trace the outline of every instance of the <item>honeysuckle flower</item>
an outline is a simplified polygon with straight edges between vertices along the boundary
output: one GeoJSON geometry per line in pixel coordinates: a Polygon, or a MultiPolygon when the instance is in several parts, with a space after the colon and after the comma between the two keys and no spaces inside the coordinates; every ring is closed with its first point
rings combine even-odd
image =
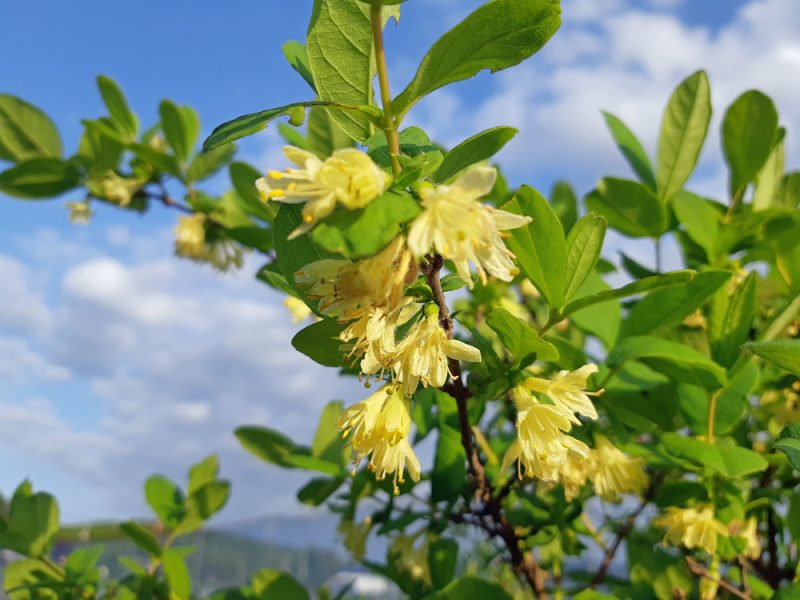
{"type": "Polygon", "coordinates": [[[350,148],[335,151],[331,157],[323,161],[310,152],[288,145],[284,150],[285,156],[298,167],[280,171],[268,171],[267,176],[257,180],[256,186],[264,202],[271,200],[289,204],[304,204],[302,212],[303,223],[288,236],[293,239],[314,227],[317,222],[330,214],[338,203],[349,209],[362,208],[387,189],[390,179],[366,153],[350,148]]]}
{"type": "Polygon", "coordinates": [[[688,508],[668,507],[665,514],[655,521],[656,526],[667,529],[663,542],[665,544],[669,543],[676,546],[681,544],[690,549],[701,549],[711,555],[716,554],[718,536],[728,536],[728,530],[724,525],[715,519],[712,506],[701,506],[694,508],[688,508]]]}
{"type": "Polygon", "coordinates": [[[375,448],[370,460],[369,467],[375,474],[377,480],[383,480],[387,474],[394,473],[393,486],[395,495],[399,494],[399,485],[405,482],[403,474],[406,469],[414,482],[419,482],[421,474],[421,465],[410,444],[407,439],[403,439],[394,446],[385,442],[380,442],[375,448]]]}
{"type": "Polygon", "coordinates": [[[288,296],[284,299],[283,303],[290,313],[292,318],[292,322],[296,324],[300,323],[312,316],[313,312],[305,302],[294,296],[288,296]]]}
{"type": "Polygon", "coordinates": [[[746,541],[746,546],[742,554],[746,557],[755,560],[759,558],[762,552],[762,547],[758,535],[758,520],[754,517],[752,517],[744,523],[737,521],[729,524],[729,535],[742,538],[746,541]]]}
{"type": "Polygon", "coordinates": [[[298,287],[304,290],[308,297],[319,301],[319,307],[321,311],[328,312],[330,307],[336,302],[336,280],[340,271],[344,266],[349,265],[350,261],[344,260],[325,259],[307,264],[294,274],[294,278],[298,287]]]}
{"type": "Polygon", "coordinates": [[[424,188],[420,192],[422,200],[423,211],[413,222],[409,230],[408,242],[411,252],[418,258],[425,256],[432,248],[444,257],[453,261],[460,277],[471,287],[470,262],[474,266],[481,280],[485,283],[487,273],[503,281],[511,281],[519,271],[513,261],[513,255],[506,247],[499,232],[524,226],[530,222],[531,218],[518,215],[483,204],[479,200],[490,192],[494,185],[497,174],[495,168],[479,166],[468,170],[451,184],[424,188]]]}
{"type": "Polygon", "coordinates": [[[175,251],[177,255],[196,260],[203,260],[207,255],[205,224],[207,218],[202,214],[195,214],[190,216],[182,215],[178,217],[178,224],[175,229],[176,240],[175,241],[175,251]]]}
{"type": "Polygon", "coordinates": [[[563,408],[568,412],[573,423],[578,424],[577,414],[596,420],[598,416],[595,408],[589,396],[597,395],[598,392],[586,392],[587,379],[599,369],[593,364],[589,364],[571,372],[564,370],[560,371],[550,379],[546,379],[535,377],[529,377],[525,379],[522,385],[532,392],[546,396],[555,405],[563,408]]]}
{"type": "Polygon", "coordinates": [[[425,387],[442,387],[450,374],[448,359],[475,362],[481,362],[481,354],[478,349],[458,340],[450,339],[439,323],[438,317],[439,311],[437,306],[432,304],[425,307],[425,316],[413,326],[404,339],[398,343],[394,355],[394,367],[397,380],[401,382],[405,395],[410,397],[421,383],[425,387]]]}
{"type": "Polygon", "coordinates": [[[142,188],[146,181],[136,178],[130,178],[121,176],[111,169],[107,169],[99,171],[95,171],[87,182],[87,187],[93,196],[102,198],[121,207],[127,207],[133,198],[133,195],[142,188]]]}
{"type": "Polygon", "coordinates": [[[589,469],[591,465],[591,458],[583,455],[577,452],[569,452],[566,461],[561,467],[559,473],[559,477],[564,487],[565,497],[567,501],[571,501],[578,497],[582,488],[588,479],[589,469]]]}
{"type": "Polygon", "coordinates": [[[88,201],[74,202],[65,202],[65,206],[69,211],[69,221],[74,224],[83,225],[87,225],[94,214],[88,201]]]}
{"type": "Polygon", "coordinates": [[[630,457],[617,448],[603,436],[597,435],[595,439],[595,448],[591,454],[591,467],[589,471],[589,477],[592,482],[596,492],[602,499],[612,502],[618,502],[621,496],[627,493],[635,493],[641,496],[649,484],[649,479],[644,468],[643,459],[630,457]]]}
{"type": "Polygon", "coordinates": [[[342,539],[342,543],[354,559],[359,561],[362,560],[366,552],[366,545],[368,537],[373,525],[372,517],[367,516],[364,520],[359,523],[349,520],[343,520],[339,523],[338,532],[342,539]]]}

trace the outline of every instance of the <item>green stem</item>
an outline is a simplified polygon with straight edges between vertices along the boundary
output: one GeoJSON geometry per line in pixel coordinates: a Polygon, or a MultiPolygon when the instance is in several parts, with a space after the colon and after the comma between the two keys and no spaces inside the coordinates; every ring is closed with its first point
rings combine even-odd
{"type": "Polygon", "coordinates": [[[707,442],[712,444],[715,443],[714,429],[718,402],[719,390],[711,395],[709,403],[707,419],[707,433],[706,438],[707,442]]]}
{"type": "Polygon", "coordinates": [[[371,7],[371,20],[373,43],[375,52],[377,72],[383,108],[383,129],[386,135],[393,172],[397,176],[402,168],[399,161],[400,150],[399,137],[393,115],[391,97],[383,35],[382,10],[382,2],[376,0],[371,7]]]}
{"type": "Polygon", "coordinates": [[[736,192],[733,197],[725,216],[724,221],[729,222],[733,214],[734,214],[741,204],[747,187],[746,185],[742,185],[736,192]]]}

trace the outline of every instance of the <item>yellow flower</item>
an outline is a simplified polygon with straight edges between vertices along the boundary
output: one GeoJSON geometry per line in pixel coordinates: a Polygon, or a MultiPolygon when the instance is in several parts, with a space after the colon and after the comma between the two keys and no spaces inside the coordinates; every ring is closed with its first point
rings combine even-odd
{"type": "Polygon", "coordinates": [[[713,508],[709,505],[695,508],[686,508],[668,507],[665,515],[655,521],[656,526],[666,528],[664,543],[669,543],[676,546],[681,544],[690,549],[701,549],[713,556],[716,552],[718,535],[727,536],[728,532],[727,528],[714,518],[713,508]]]}
{"type": "Polygon", "coordinates": [[[407,438],[410,432],[412,423],[410,398],[405,397],[395,386],[385,386],[366,399],[348,408],[339,419],[338,428],[342,433],[343,438],[349,438],[348,443],[353,449],[355,463],[372,454],[368,467],[375,472],[377,479],[382,480],[388,473],[394,473],[394,485],[395,493],[399,492],[398,484],[404,482],[403,473],[406,468],[414,481],[420,480],[421,466],[407,438]]]}
{"type": "Polygon", "coordinates": [[[366,545],[368,537],[373,525],[372,518],[368,516],[361,522],[357,524],[351,520],[343,520],[339,523],[338,532],[342,538],[342,543],[354,559],[358,561],[362,560],[366,552],[366,545]]]}
{"type": "Polygon", "coordinates": [[[399,535],[393,540],[389,550],[389,558],[400,570],[407,573],[414,580],[431,585],[431,576],[428,557],[429,538],[425,537],[420,545],[415,547],[416,540],[424,531],[411,535],[399,535]]]}
{"type": "Polygon", "coordinates": [[[746,557],[756,561],[761,556],[762,550],[761,544],[758,535],[758,522],[756,518],[751,518],[744,524],[738,521],[729,524],[729,533],[730,535],[744,539],[747,544],[742,554],[746,557]]]}
{"type": "Polygon", "coordinates": [[[65,206],[70,212],[68,217],[70,222],[74,224],[87,225],[90,219],[94,214],[88,201],[83,201],[81,202],[66,202],[65,206]]]}
{"type": "Polygon", "coordinates": [[[496,179],[496,170],[489,167],[480,166],[469,169],[452,184],[426,188],[421,191],[423,211],[413,222],[409,231],[409,248],[417,258],[425,256],[432,248],[444,257],[453,260],[460,277],[471,287],[470,262],[474,265],[481,279],[485,284],[487,272],[503,281],[511,281],[519,271],[513,261],[513,255],[505,246],[499,232],[524,226],[530,222],[530,218],[497,209],[479,202],[480,198],[487,195],[493,187],[496,179]]]}
{"type": "Polygon", "coordinates": [[[649,479],[645,471],[642,459],[630,457],[611,444],[605,437],[598,435],[595,440],[595,448],[591,453],[591,467],[588,475],[594,486],[596,492],[604,501],[617,502],[623,494],[630,493],[643,494],[649,483],[649,479]]]}
{"type": "Polygon", "coordinates": [[[338,150],[329,158],[323,161],[310,152],[288,145],[284,150],[285,156],[299,168],[291,168],[284,171],[269,171],[266,177],[257,180],[256,185],[263,201],[273,200],[289,204],[303,204],[303,223],[289,235],[290,240],[312,229],[316,223],[327,216],[335,209],[337,202],[349,209],[362,208],[387,189],[390,179],[364,152],[351,148],[338,150]]]}
{"type": "Polygon", "coordinates": [[[578,497],[580,492],[587,480],[590,467],[592,463],[591,458],[582,455],[576,452],[568,452],[567,460],[561,467],[559,474],[564,487],[566,501],[571,501],[578,497]]]}
{"type": "Polygon", "coordinates": [[[146,182],[136,178],[130,178],[122,177],[112,170],[106,169],[98,172],[94,172],[87,183],[87,186],[92,195],[102,198],[121,207],[125,207],[129,205],[135,193],[141,189],[146,182]]]}
{"type": "Polygon", "coordinates": [[[179,222],[175,229],[176,238],[175,245],[176,254],[180,256],[197,260],[204,260],[207,256],[205,225],[206,217],[202,213],[189,216],[183,215],[178,216],[179,222]]]}
{"type": "Polygon", "coordinates": [[[599,393],[585,391],[588,377],[597,372],[597,366],[593,364],[588,364],[572,372],[563,370],[559,372],[550,379],[546,379],[535,377],[529,377],[523,382],[523,386],[530,391],[546,396],[553,404],[566,410],[570,415],[570,419],[576,424],[581,423],[575,415],[580,414],[596,421],[598,415],[594,406],[589,397],[599,393]]]}
{"type": "Polygon", "coordinates": [[[308,297],[319,301],[319,307],[322,312],[329,312],[330,307],[336,302],[336,280],[342,268],[351,263],[346,260],[323,259],[308,264],[294,274],[295,281],[298,287],[304,290],[308,297]]]}
{"type": "Polygon", "coordinates": [[[289,311],[292,317],[293,323],[300,323],[312,316],[313,312],[305,302],[294,296],[287,296],[284,300],[283,304],[289,311]]]}
{"type": "Polygon", "coordinates": [[[481,362],[481,354],[479,350],[463,342],[449,338],[438,322],[438,308],[434,305],[427,305],[425,316],[415,324],[404,339],[398,343],[394,354],[396,379],[402,383],[405,394],[410,398],[420,383],[426,387],[442,387],[446,381],[449,373],[448,359],[461,360],[469,362],[481,362]]]}

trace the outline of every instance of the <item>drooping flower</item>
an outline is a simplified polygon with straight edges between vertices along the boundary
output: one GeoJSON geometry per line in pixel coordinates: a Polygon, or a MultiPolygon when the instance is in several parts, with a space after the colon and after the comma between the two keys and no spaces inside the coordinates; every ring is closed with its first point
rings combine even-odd
{"type": "Polygon", "coordinates": [[[469,362],[481,362],[481,354],[478,349],[458,340],[450,339],[439,323],[438,317],[439,311],[436,305],[431,304],[425,307],[425,316],[413,326],[404,339],[398,343],[394,355],[394,367],[397,380],[402,384],[404,392],[410,398],[420,384],[426,387],[442,387],[450,374],[448,359],[461,360],[469,362]]]}
{"type": "Polygon", "coordinates": [[[288,309],[291,315],[293,323],[297,324],[302,322],[312,316],[313,312],[305,302],[294,296],[287,296],[283,302],[284,306],[288,309]]]}
{"type": "Polygon", "coordinates": [[[176,240],[175,241],[175,250],[177,255],[196,260],[203,260],[207,255],[205,226],[206,218],[204,214],[195,214],[190,216],[182,215],[178,217],[179,222],[175,229],[176,240]]]}
{"type": "Polygon", "coordinates": [[[754,517],[752,517],[744,523],[740,521],[735,521],[729,524],[729,535],[741,538],[747,543],[742,553],[746,557],[756,561],[761,556],[762,548],[758,535],[758,520],[754,517]]]}
{"type": "Polygon", "coordinates": [[[566,461],[561,467],[559,473],[559,477],[564,487],[565,497],[568,502],[573,500],[579,496],[582,488],[588,479],[589,469],[592,463],[591,457],[584,456],[576,452],[569,452],[566,461]]]}
{"type": "Polygon", "coordinates": [[[329,215],[339,203],[349,209],[362,208],[387,189],[390,179],[366,153],[350,148],[335,151],[331,157],[323,161],[310,152],[288,145],[284,150],[285,156],[298,167],[280,171],[268,171],[267,176],[257,180],[256,185],[263,201],[272,200],[289,204],[304,204],[302,212],[303,223],[289,235],[289,239],[293,239],[314,227],[318,221],[329,215]]]}
{"type": "Polygon", "coordinates": [[[362,560],[366,552],[366,545],[368,537],[373,525],[372,517],[368,516],[359,523],[346,519],[341,521],[337,529],[339,534],[342,538],[342,543],[354,559],[359,561],[362,560]]]}
{"type": "Polygon", "coordinates": [[[595,448],[592,452],[589,476],[598,495],[606,501],[615,502],[619,501],[621,496],[627,493],[635,493],[641,496],[649,484],[649,479],[645,471],[643,459],[630,457],[616,447],[603,436],[597,435],[595,439],[595,448]]]}
{"type": "Polygon", "coordinates": [[[418,259],[425,256],[432,248],[444,257],[453,261],[460,277],[471,287],[470,262],[474,266],[481,280],[485,283],[487,272],[503,281],[511,281],[519,271],[513,261],[513,255],[506,247],[499,232],[524,226],[530,222],[531,218],[518,215],[483,204],[479,200],[490,192],[496,180],[496,169],[479,165],[468,170],[451,184],[427,188],[421,191],[423,211],[413,222],[409,231],[409,248],[418,259]]]}
{"type": "Polygon", "coordinates": [[[89,201],[74,202],[70,201],[65,203],[65,207],[69,210],[69,219],[70,223],[81,225],[87,225],[94,213],[91,208],[89,201]]]}
{"type": "Polygon", "coordinates": [[[707,505],[694,508],[667,507],[666,514],[655,521],[656,526],[666,528],[664,543],[669,543],[676,546],[681,544],[690,549],[701,549],[711,555],[716,554],[718,536],[728,536],[728,530],[724,525],[715,519],[712,507],[707,505]]]}
{"type": "Polygon", "coordinates": [[[598,417],[596,410],[589,396],[597,396],[598,392],[586,392],[587,379],[599,370],[595,364],[589,364],[571,372],[564,370],[560,371],[550,379],[546,379],[535,377],[529,377],[525,379],[522,385],[530,391],[543,395],[550,399],[554,405],[564,408],[570,415],[570,419],[576,424],[580,422],[575,415],[579,414],[594,420],[598,417]]]}

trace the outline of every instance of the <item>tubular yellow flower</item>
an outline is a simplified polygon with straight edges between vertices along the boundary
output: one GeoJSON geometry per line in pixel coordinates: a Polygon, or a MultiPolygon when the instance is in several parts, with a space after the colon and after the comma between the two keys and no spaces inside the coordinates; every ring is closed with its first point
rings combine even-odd
{"type": "Polygon", "coordinates": [[[412,327],[408,334],[397,346],[394,356],[394,366],[397,379],[402,384],[405,395],[411,397],[421,382],[424,387],[442,387],[446,381],[449,373],[448,358],[470,362],[481,362],[481,354],[479,350],[463,342],[449,338],[438,322],[438,310],[433,304],[426,308],[426,315],[412,327]],[[428,310],[430,306],[434,310],[428,310]]]}
{"type": "Polygon", "coordinates": [[[292,146],[286,146],[283,151],[286,157],[299,168],[291,168],[284,171],[269,171],[266,177],[257,180],[256,185],[263,201],[273,200],[289,204],[303,204],[303,223],[289,235],[290,240],[312,229],[316,223],[327,216],[335,209],[337,202],[349,209],[362,208],[387,189],[390,179],[365,153],[355,149],[336,150],[331,157],[323,161],[311,153],[292,146]]]}
{"type": "Polygon", "coordinates": [[[403,474],[406,469],[414,482],[419,481],[421,474],[421,467],[420,463],[407,439],[402,440],[394,446],[382,441],[376,446],[368,467],[375,472],[377,480],[382,480],[390,473],[394,473],[393,485],[395,495],[399,494],[399,485],[405,482],[403,474]]]}
{"type": "Polygon", "coordinates": [[[544,395],[552,401],[554,405],[561,407],[570,413],[570,418],[576,425],[580,422],[575,415],[580,414],[596,421],[598,415],[594,406],[589,397],[599,393],[585,391],[588,377],[597,372],[597,366],[593,364],[588,364],[572,372],[562,370],[548,380],[536,377],[529,377],[523,383],[524,387],[533,392],[544,395]]]}
{"type": "Polygon", "coordinates": [[[368,516],[362,522],[356,523],[351,520],[342,520],[337,529],[343,544],[355,560],[362,560],[366,552],[366,545],[368,537],[373,525],[372,518],[368,516]]]}
{"type": "Polygon", "coordinates": [[[592,458],[589,476],[598,495],[606,501],[615,502],[619,501],[621,496],[627,493],[635,493],[641,496],[649,484],[649,479],[645,471],[642,459],[630,457],[617,448],[603,436],[598,435],[595,439],[595,448],[592,452],[592,458]]]}
{"type": "Polygon", "coordinates": [[[83,201],[81,202],[66,202],[65,207],[70,211],[68,219],[71,223],[81,225],[88,225],[90,219],[94,214],[88,201],[83,201]]]}
{"type": "Polygon", "coordinates": [[[417,258],[424,256],[433,248],[440,254],[454,262],[460,277],[471,287],[470,262],[474,265],[479,276],[485,284],[487,272],[503,281],[511,281],[519,271],[513,261],[513,255],[506,247],[499,232],[525,226],[531,219],[482,204],[478,200],[490,192],[496,180],[496,169],[480,166],[471,168],[450,185],[445,185],[423,189],[421,193],[424,211],[413,221],[409,231],[409,248],[417,258]]]}
{"type": "Polygon", "coordinates": [[[312,316],[313,312],[305,302],[294,296],[287,296],[283,302],[284,306],[288,309],[291,315],[293,323],[300,323],[312,316]]]}
{"type": "Polygon", "coordinates": [[[179,222],[174,231],[176,236],[175,249],[177,255],[196,260],[202,260],[207,257],[205,229],[206,216],[202,214],[197,214],[189,216],[183,215],[178,216],[179,222]]]}
{"type": "Polygon", "coordinates": [[[746,546],[742,554],[746,557],[756,561],[759,558],[762,552],[761,544],[758,535],[758,522],[756,518],[752,517],[744,524],[739,521],[732,522],[729,526],[729,535],[741,538],[745,540],[746,546]]]}
{"type": "Polygon", "coordinates": [[[668,507],[665,515],[655,521],[656,526],[666,528],[664,543],[669,543],[676,546],[681,544],[690,549],[698,548],[713,556],[716,552],[718,536],[728,536],[728,529],[714,518],[713,508],[709,506],[701,506],[696,508],[688,508],[668,507]]]}
{"type": "Polygon", "coordinates": [[[564,487],[566,501],[571,501],[578,497],[582,489],[588,478],[589,469],[592,463],[591,456],[587,457],[575,452],[570,452],[567,457],[567,461],[562,465],[560,470],[559,475],[564,487]]]}

